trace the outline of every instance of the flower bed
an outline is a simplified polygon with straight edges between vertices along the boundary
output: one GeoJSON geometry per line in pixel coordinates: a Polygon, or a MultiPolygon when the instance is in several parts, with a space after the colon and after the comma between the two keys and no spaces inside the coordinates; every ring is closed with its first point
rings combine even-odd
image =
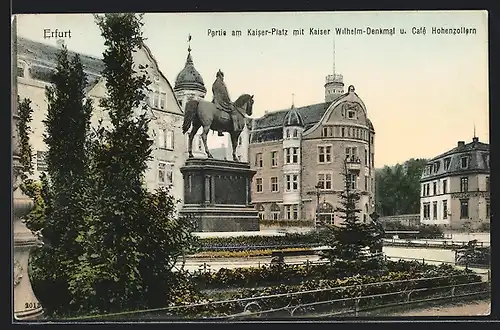
{"type": "MultiPolygon", "coordinates": [[[[230,251],[204,251],[191,256],[195,258],[234,258],[266,256],[271,256],[276,249],[266,249],[262,250],[252,250],[234,251],[228,250],[230,251]]],[[[305,251],[310,250],[312,254],[312,250],[310,248],[300,247],[295,248],[290,248],[278,249],[283,252],[290,251],[305,251]]]]}

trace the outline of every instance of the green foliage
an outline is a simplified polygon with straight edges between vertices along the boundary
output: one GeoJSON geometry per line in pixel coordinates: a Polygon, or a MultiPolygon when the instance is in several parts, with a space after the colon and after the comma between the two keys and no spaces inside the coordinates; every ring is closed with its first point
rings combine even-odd
{"type": "Polygon", "coordinates": [[[414,214],[420,212],[420,179],[424,168],[428,160],[424,159],[413,159],[413,158],[402,164],[398,164],[392,167],[386,166],[382,169],[376,170],[376,185],[377,189],[376,198],[376,202],[377,212],[384,216],[407,214],[414,214]]]}
{"type": "Polygon", "coordinates": [[[398,234],[399,238],[408,238],[431,239],[439,239],[444,237],[444,233],[442,228],[436,225],[430,225],[408,226],[404,225],[398,222],[394,221],[395,222],[387,222],[381,223],[385,231],[418,231],[418,234],[398,234]]]}
{"type": "Polygon", "coordinates": [[[33,174],[32,157],[32,149],[30,145],[29,139],[29,135],[31,132],[31,127],[29,126],[32,120],[32,116],[33,110],[31,107],[31,100],[26,98],[21,102],[18,95],[18,114],[19,118],[17,122],[18,137],[19,139],[19,162],[21,166],[19,175],[20,174],[22,181],[26,180],[29,174],[33,174]]]}
{"type": "Polygon", "coordinates": [[[325,231],[323,232],[324,244],[331,248],[322,252],[321,257],[332,261],[330,262],[356,260],[364,260],[365,256],[373,258],[382,254],[382,239],[383,234],[380,227],[375,223],[364,223],[359,220],[358,214],[361,210],[357,208],[360,198],[360,193],[351,188],[351,183],[348,178],[349,174],[345,164],[343,173],[345,186],[340,196],[340,206],[336,210],[340,215],[342,222],[340,226],[330,225],[325,225],[325,231]]]}
{"type": "Polygon", "coordinates": [[[210,250],[214,247],[222,247],[231,248],[233,251],[259,248],[260,247],[271,247],[286,246],[318,246],[321,242],[321,234],[317,232],[310,232],[308,233],[286,233],[285,235],[277,236],[246,236],[224,237],[213,237],[200,239],[200,245],[203,250],[210,250]]]}

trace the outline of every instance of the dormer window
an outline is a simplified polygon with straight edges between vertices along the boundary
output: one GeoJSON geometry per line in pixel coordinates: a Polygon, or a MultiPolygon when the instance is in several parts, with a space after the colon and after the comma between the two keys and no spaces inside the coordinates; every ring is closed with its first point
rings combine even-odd
{"type": "Polygon", "coordinates": [[[433,172],[435,173],[439,171],[440,166],[440,162],[435,162],[433,165],[433,172]]]}
{"type": "Polygon", "coordinates": [[[466,169],[468,166],[468,157],[464,156],[466,157],[461,157],[461,162],[460,160],[461,166],[462,169],[466,169]]]}
{"type": "Polygon", "coordinates": [[[448,170],[451,162],[451,159],[450,158],[446,158],[445,160],[444,158],[444,170],[448,170]]]}

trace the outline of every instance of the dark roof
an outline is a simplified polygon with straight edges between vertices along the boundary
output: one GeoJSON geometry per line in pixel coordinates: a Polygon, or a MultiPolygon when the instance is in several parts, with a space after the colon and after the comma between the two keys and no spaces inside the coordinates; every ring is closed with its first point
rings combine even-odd
{"type": "Polygon", "coordinates": [[[458,146],[430,160],[427,164],[423,171],[421,181],[426,181],[441,177],[441,176],[458,175],[468,173],[488,173],[490,169],[489,162],[489,144],[479,142],[476,138],[472,142],[458,146]],[[465,156],[468,158],[466,169],[461,167],[461,158],[465,156]],[[448,168],[445,168],[444,159],[449,159],[449,164],[448,168]],[[436,163],[437,169],[437,172],[434,166],[436,163]]]}
{"type": "MultiPolygon", "coordinates": [[[[291,110],[286,108],[285,110],[281,110],[269,112],[262,117],[253,119],[253,126],[250,139],[250,143],[262,142],[282,139],[283,135],[283,125],[286,114],[291,110]]],[[[310,128],[320,121],[327,109],[335,100],[331,102],[326,102],[300,107],[296,108],[297,113],[300,115],[303,121],[305,130],[310,128]]]]}
{"type": "Polygon", "coordinates": [[[459,146],[458,145],[452,149],[431,159],[430,163],[436,160],[453,154],[458,153],[468,152],[476,150],[481,151],[485,151],[489,152],[489,144],[484,143],[477,140],[473,140],[472,142],[459,146]]]}
{"type": "Polygon", "coordinates": [[[298,126],[302,127],[304,126],[304,122],[301,115],[298,112],[296,108],[292,105],[292,108],[287,112],[285,116],[283,125],[286,126],[298,126]]]}
{"type": "MultiPolygon", "coordinates": [[[[59,48],[54,46],[49,45],[19,37],[17,41],[17,49],[18,55],[23,55],[32,58],[34,61],[39,60],[43,64],[48,64],[53,63],[55,65],[57,58],[57,53],[59,52],[59,48]]],[[[68,51],[68,54],[72,57],[77,54],[80,56],[80,59],[85,70],[96,74],[100,74],[104,68],[104,64],[102,59],[78,53],[72,51],[68,51]]]]}
{"type": "MultiPolygon", "coordinates": [[[[17,41],[17,49],[18,55],[25,56],[31,59],[29,71],[30,75],[35,79],[36,79],[48,82],[52,81],[52,75],[55,71],[57,60],[57,55],[59,51],[58,47],[53,46],[37,42],[27,39],[19,37],[17,41]]],[[[104,64],[102,59],[85,55],[71,51],[67,51],[70,58],[78,54],[84,69],[87,75],[88,83],[86,89],[87,91],[93,87],[98,81],[104,68],[104,64]]]]}
{"type": "Polygon", "coordinates": [[[202,92],[206,92],[206,88],[202,77],[199,73],[194,66],[194,63],[191,56],[191,49],[188,49],[188,53],[186,61],[185,66],[179,73],[176,78],[174,89],[176,91],[185,89],[192,90],[197,90],[202,92]]]}

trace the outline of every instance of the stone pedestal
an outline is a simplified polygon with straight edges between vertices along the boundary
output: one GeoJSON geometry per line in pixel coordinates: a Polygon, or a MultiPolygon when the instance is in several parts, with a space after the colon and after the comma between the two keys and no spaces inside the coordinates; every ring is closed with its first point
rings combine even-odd
{"type": "Polygon", "coordinates": [[[187,160],[185,166],[181,168],[184,180],[184,204],[180,213],[185,216],[191,217],[197,221],[197,232],[204,232],[259,231],[259,222],[258,213],[251,204],[251,187],[252,179],[256,172],[250,169],[250,165],[246,163],[213,159],[199,159],[193,158],[187,160]]]}
{"type": "Polygon", "coordinates": [[[14,238],[14,260],[13,269],[14,301],[14,318],[17,320],[28,320],[37,318],[42,315],[43,310],[33,291],[29,277],[28,270],[28,266],[30,250],[38,245],[38,240],[25,225],[21,219],[32,209],[32,203],[30,199],[23,195],[19,188],[14,191],[13,211],[14,221],[13,220],[14,238]]]}

